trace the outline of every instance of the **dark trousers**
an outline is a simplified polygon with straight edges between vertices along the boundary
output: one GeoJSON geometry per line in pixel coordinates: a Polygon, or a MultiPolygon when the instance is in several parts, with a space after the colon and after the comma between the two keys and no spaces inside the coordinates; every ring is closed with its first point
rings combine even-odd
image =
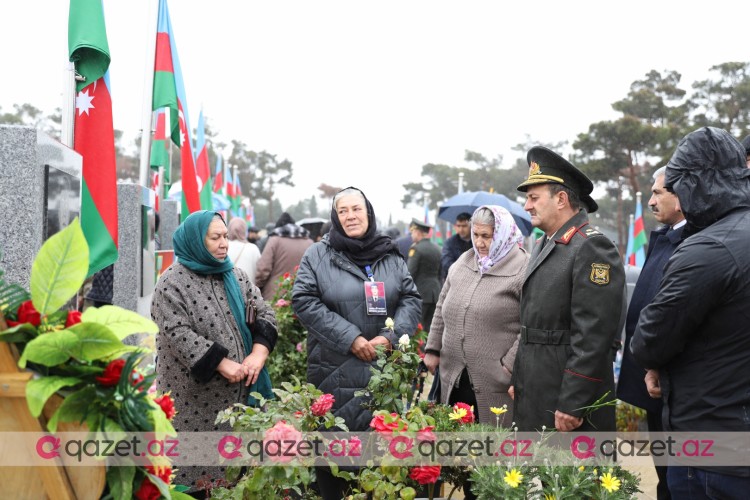
{"type": "MultiPolygon", "coordinates": [[[[478,422],[478,406],[475,394],[471,385],[468,371],[464,369],[460,377],[459,383],[458,387],[454,387],[450,393],[448,404],[452,406],[457,403],[460,402],[473,406],[474,409],[475,421],[478,422]]],[[[467,500],[474,500],[478,497],[470,489],[471,482],[467,482],[463,487],[464,498],[467,500]]]]}
{"type": "Polygon", "coordinates": [[[670,493],[676,499],[705,500],[746,500],[750,491],[750,477],[740,477],[684,466],[669,466],[667,475],[670,493]]]}
{"type": "Polygon", "coordinates": [[[436,309],[436,303],[427,303],[423,302],[422,307],[422,322],[423,330],[429,332],[431,325],[432,320],[436,309]]]}
{"type": "MultiPolygon", "coordinates": [[[[658,479],[657,488],[657,500],[671,500],[667,479],[668,466],[655,466],[658,479]]],[[[663,432],[663,427],[661,417],[661,412],[647,412],[647,420],[648,430],[651,432],[663,432]]]]}
{"type": "Polygon", "coordinates": [[[350,494],[352,486],[348,481],[334,476],[331,472],[330,468],[326,467],[315,467],[317,485],[323,500],[341,500],[350,494]]]}

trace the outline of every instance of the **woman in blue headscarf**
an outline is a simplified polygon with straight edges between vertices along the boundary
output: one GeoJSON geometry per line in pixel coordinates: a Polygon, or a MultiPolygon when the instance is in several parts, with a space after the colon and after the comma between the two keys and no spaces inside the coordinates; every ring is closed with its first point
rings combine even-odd
{"type": "MultiPolygon", "coordinates": [[[[275,344],[277,336],[275,316],[272,309],[262,299],[260,291],[249,279],[245,272],[235,267],[227,257],[228,247],[227,227],[221,215],[212,211],[198,211],[188,216],[173,234],[173,245],[177,262],[164,272],[157,283],[151,309],[151,316],[161,329],[156,338],[157,356],[157,388],[162,391],[171,391],[177,413],[172,423],[178,432],[194,432],[220,430],[214,423],[218,413],[236,403],[256,404],[249,392],[258,392],[268,399],[272,397],[270,378],[264,365],[275,344]]],[[[224,480],[224,471],[218,467],[179,467],[175,483],[189,486],[192,492],[224,480]]]]}

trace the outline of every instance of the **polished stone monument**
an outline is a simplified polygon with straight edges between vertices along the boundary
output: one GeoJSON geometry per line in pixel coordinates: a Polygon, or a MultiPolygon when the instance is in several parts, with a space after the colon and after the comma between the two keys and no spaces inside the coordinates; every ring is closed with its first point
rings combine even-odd
{"type": "Polygon", "coordinates": [[[42,244],[48,237],[65,227],[80,213],[80,186],[82,159],[79,154],[55,140],[45,133],[28,126],[0,125],[0,266],[5,272],[4,279],[28,289],[32,263],[42,244]]]}

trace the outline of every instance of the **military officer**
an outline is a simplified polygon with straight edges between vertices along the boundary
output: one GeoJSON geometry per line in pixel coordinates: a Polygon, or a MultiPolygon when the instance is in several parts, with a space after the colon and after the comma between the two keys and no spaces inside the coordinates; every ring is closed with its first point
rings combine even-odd
{"type": "Polygon", "coordinates": [[[530,148],[526,158],[530,167],[528,178],[517,187],[519,191],[526,192],[527,199],[524,209],[531,214],[532,225],[542,230],[544,235],[532,251],[521,295],[521,335],[512,378],[515,418],[519,431],[541,430],[542,426],[560,431],[615,431],[615,413],[613,405],[593,410],[586,408],[598,401],[615,400],[613,373],[613,344],[621,329],[620,319],[624,309],[625,276],[621,258],[613,243],[589,224],[588,215],[599,207],[591,197],[593,183],[570,162],[544,146],[530,148]]]}
{"type": "Polygon", "coordinates": [[[409,228],[410,234],[413,241],[408,253],[407,263],[409,272],[414,280],[423,302],[422,311],[422,324],[424,329],[429,331],[438,298],[441,290],[441,286],[439,278],[440,274],[441,251],[439,247],[430,241],[428,236],[432,226],[413,218],[409,228]]]}

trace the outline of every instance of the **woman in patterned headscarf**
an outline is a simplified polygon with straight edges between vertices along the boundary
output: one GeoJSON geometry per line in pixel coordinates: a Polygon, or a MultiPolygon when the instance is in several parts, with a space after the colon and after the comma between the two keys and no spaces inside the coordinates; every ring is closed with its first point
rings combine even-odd
{"type": "Polygon", "coordinates": [[[473,248],[460,256],[450,269],[439,298],[426,346],[425,364],[432,373],[439,364],[441,401],[451,405],[462,402],[472,406],[479,421],[493,425],[495,421],[490,412],[490,407],[508,406],[508,412],[504,417],[505,426],[512,422],[512,401],[507,392],[513,367],[520,329],[520,296],[529,254],[521,247],[523,238],[510,213],[504,208],[495,205],[479,207],[471,218],[471,237],[473,248]]]}

